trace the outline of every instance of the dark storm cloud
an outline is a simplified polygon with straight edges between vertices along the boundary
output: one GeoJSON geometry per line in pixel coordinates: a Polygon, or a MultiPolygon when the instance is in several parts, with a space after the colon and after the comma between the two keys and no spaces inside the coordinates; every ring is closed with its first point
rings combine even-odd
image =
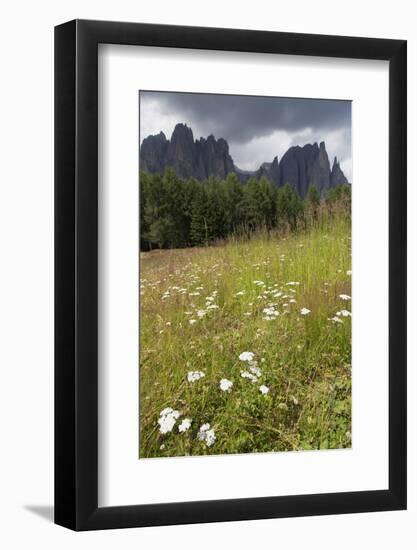
{"type": "Polygon", "coordinates": [[[350,130],[351,118],[351,105],[349,101],[263,97],[200,94],[153,92],[142,92],[142,97],[156,101],[160,104],[160,108],[168,115],[172,113],[179,121],[192,119],[199,128],[206,128],[217,137],[222,137],[237,144],[242,144],[257,138],[267,136],[276,131],[283,131],[293,134],[300,132],[308,128],[315,133],[325,133],[333,130],[342,129],[350,130]]]}

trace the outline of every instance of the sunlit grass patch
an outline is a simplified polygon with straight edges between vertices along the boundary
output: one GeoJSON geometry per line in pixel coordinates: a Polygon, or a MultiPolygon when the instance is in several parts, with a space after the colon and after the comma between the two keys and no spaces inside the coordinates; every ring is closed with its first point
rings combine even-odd
{"type": "Polygon", "coordinates": [[[349,220],[336,218],[302,233],[291,235],[258,233],[249,240],[231,239],[219,246],[141,253],[140,305],[140,457],[146,457],[341,448],[350,447],[351,417],[351,253],[349,220]]]}

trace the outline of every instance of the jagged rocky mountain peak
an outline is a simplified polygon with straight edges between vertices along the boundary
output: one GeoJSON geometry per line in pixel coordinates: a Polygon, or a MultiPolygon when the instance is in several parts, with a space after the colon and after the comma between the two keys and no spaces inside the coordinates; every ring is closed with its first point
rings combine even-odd
{"type": "Polygon", "coordinates": [[[194,141],[194,139],[192,129],[185,124],[181,123],[177,123],[172,134],[171,141],[184,139],[186,140],[190,140],[194,141]]]}
{"type": "Polygon", "coordinates": [[[331,187],[335,187],[334,186],[348,183],[348,181],[343,172],[338,161],[336,156],[335,155],[330,177],[330,181],[331,187]]]}

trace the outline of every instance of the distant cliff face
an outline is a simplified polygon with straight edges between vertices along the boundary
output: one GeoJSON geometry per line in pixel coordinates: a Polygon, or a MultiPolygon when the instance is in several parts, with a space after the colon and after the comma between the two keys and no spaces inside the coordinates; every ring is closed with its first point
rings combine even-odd
{"type": "Polygon", "coordinates": [[[144,172],[155,173],[163,172],[165,168],[165,161],[169,143],[164,133],[161,132],[157,135],[151,135],[144,139],[140,149],[140,162],[141,168],[144,172]]]}
{"type": "Polygon", "coordinates": [[[162,132],[155,136],[149,136],[143,140],[140,150],[140,167],[143,171],[152,173],[163,172],[166,167],[172,167],[180,178],[194,177],[199,180],[207,179],[210,175],[224,178],[229,173],[235,171],[234,163],[229,153],[228,143],[222,138],[216,140],[211,134],[207,139],[201,138],[195,141],[192,130],[184,124],[177,124],[175,128],[170,141],[168,141],[162,132]]]}
{"type": "Polygon", "coordinates": [[[314,184],[321,194],[330,187],[330,166],[324,142],[321,142],[319,146],[315,142],[313,145],[308,144],[303,147],[291,147],[283,156],[280,163],[281,173],[280,178],[280,184],[289,183],[298,193],[302,198],[306,195],[309,185],[314,184]]]}
{"type": "Polygon", "coordinates": [[[336,156],[334,160],[332,169],[330,177],[330,186],[333,187],[337,185],[345,184],[349,182],[348,181],[340,167],[340,165],[338,161],[336,156]]]}
{"type": "Polygon", "coordinates": [[[313,184],[322,195],[331,187],[348,182],[341,169],[336,156],[331,170],[324,142],[304,145],[292,147],[286,152],[279,163],[277,156],[270,162],[263,163],[259,169],[253,172],[242,171],[235,165],[229,153],[229,147],[227,141],[222,138],[216,140],[212,134],[207,139],[201,138],[195,141],[192,130],[184,124],[177,124],[172,135],[171,140],[167,140],[164,133],[149,136],[144,139],[140,148],[140,169],[149,173],[161,173],[168,167],[172,167],[178,176],[184,179],[193,177],[199,180],[204,180],[211,176],[225,178],[230,172],[235,172],[243,183],[251,177],[259,178],[265,176],[279,186],[289,183],[298,193],[301,197],[305,197],[309,186],[313,184]]]}

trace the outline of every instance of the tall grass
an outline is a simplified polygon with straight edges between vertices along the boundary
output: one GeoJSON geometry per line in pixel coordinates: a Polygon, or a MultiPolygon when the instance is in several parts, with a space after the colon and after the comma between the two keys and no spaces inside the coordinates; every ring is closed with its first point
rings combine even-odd
{"type": "Polygon", "coordinates": [[[350,300],[340,298],[351,294],[351,248],[349,219],[343,215],[321,219],[306,232],[290,234],[259,232],[248,239],[232,238],[221,245],[207,248],[157,251],[141,253],[140,346],[140,457],[148,457],[320,449],[349,447],[351,443],[351,335],[350,300]],[[180,414],[171,430],[161,434],[161,412],[169,406],[180,414]],[[216,438],[210,445],[199,431],[201,426],[208,423],[216,438]],[[238,359],[244,351],[252,352],[257,365],[238,359]],[[205,376],[191,383],[186,376],[193,371],[203,372],[205,376]],[[228,379],[234,384],[228,392],[220,389],[220,379],[228,379]],[[191,420],[191,427],[182,433],[178,429],[184,417],[191,420]],[[254,381],[241,377],[242,370],[251,373],[254,381]]]}

